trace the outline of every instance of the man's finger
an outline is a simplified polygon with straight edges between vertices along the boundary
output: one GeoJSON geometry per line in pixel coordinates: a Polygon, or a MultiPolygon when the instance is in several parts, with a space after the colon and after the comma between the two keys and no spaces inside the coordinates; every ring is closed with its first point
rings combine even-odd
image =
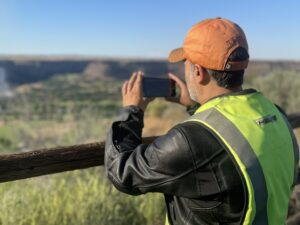
{"type": "Polygon", "coordinates": [[[134,72],[131,77],[128,83],[128,91],[131,91],[134,85],[137,75],[137,74],[138,73],[134,72]]]}
{"type": "Polygon", "coordinates": [[[124,82],[122,88],[122,94],[123,96],[127,94],[128,82],[128,80],[124,82]]]}
{"type": "Polygon", "coordinates": [[[139,90],[142,91],[142,78],[143,74],[140,70],[137,75],[136,84],[135,82],[135,87],[133,87],[137,89],[135,90],[139,90]]]}
{"type": "Polygon", "coordinates": [[[174,80],[179,86],[181,89],[185,88],[186,86],[185,82],[181,79],[175,75],[171,73],[168,74],[170,78],[174,80]]]}

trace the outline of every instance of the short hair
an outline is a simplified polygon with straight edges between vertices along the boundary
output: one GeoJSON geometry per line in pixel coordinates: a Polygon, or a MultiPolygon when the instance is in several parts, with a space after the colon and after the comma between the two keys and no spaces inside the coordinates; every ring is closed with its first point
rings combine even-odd
{"type": "MultiPolygon", "coordinates": [[[[213,79],[217,81],[218,86],[222,87],[229,88],[242,85],[243,84],[244,72],[246,70],[230,71],[225,71],[213,70],[205,68],[207,72],[213,79]]],[[[246,49],[241,47],[238,47],[231,53],[227,61],[227,62],[232,61],[243,61],[249,59],[249,55],[246,49]]]]}

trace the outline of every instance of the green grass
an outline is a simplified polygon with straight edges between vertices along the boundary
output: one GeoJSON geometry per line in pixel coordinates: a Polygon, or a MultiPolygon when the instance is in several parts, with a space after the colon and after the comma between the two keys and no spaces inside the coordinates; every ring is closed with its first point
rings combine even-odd
{"type": "Polygon", "coordinates": [[[16,136],[15,130],[13,126],[9,125],[5,126],[1,126],[0,129],[0,152],[9,152],[14,151],[17,149],[16,136]]]}
{"type": "Polygon", "coordinates": [[[36,149],[49,148],[59,146],[64,146],[87,143],[102,141],[104,141],[107,131],[111,124],[112,118],[95,119],[92,117],[90,118],[81,118],[77,121],[72,118],[63,122],[47,120],[43,121],[40,120],[36,121],[22,121],[16,120],[0,126],[0,154],[16,152],[36,149]]]}
{"type": "Polygon", "coordinates": [[[114,115],[117,110],[121,105],[121,81],[113,81],[89,80],[79,74],[69,74],[65,75],[52,77],[50,80],[39,83],[18,86],[14,91],[15,95],[13,97],[9,98],[4,97],[0,98],[1,119],[8,121],[17,119],[24,120],[58,120],[63,121],[66,119],[77,119],[87,115],[88,116],[92,115],[98,118],[114,115]]]}
{"type": "Polygon", "coordinates": [[[148,225],[163,224],[165,212],[163,204],[163,198],[161,194],[150,194],[139,196],[130,196],[119,192],[110,184],[100,168],[93,168],[84,170],[65,173],[1,184],[0,189],[0,197],[1,201],[0,208],[0,225],[68,225],[72,224],[81,225],[105,225],[109,224],[114,225],[137,225],[144,224],[148,225]]]}

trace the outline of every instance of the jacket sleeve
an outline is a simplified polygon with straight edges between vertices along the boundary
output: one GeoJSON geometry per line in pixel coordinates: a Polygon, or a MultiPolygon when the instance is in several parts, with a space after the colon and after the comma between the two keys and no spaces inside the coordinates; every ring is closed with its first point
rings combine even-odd
{"type": "Polygon", "coordinates": [[[113,122],[111,127],[107,134],[105,149],[105,171],[109,179],[117,189],[128,194],[137,195],[149,192],[159,192],[167,194],[178,195],[185,197],[193,197],[197,195],[195,174],[193,172],[194,169],[192,155],[188,143],[183,134],[177,126],[173,127],[168,133],[156,139],[149,145],[143,144],[141,136],[143,125],[143,112],[139,107],[133,106],[123,107],[117,120],[113,122]],[[186,191],[187,184],[192,188],[186,191]],[[181,190],[185,190],[184,194],[181,190]]]}

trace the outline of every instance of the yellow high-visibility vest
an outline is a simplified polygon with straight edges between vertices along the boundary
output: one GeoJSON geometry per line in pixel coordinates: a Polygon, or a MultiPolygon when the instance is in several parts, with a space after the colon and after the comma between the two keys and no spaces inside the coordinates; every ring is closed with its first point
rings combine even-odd
{"type": "MultiPolygon", "coordinates": [[[[246,184],[248,195],[248,204],[246,214],[244,218],[243,225],[284,225],[287,217],[289,199],[294,185],[296,181],[299,156],[297,142],[292,130],[287,120],[272,102],[265,98],[263,94],[258,92],[248,94],[220,96],[209,101],[198,108],[193,116],[185,121],[196,121],[204,125],[222,141],[228,152],[235,161],[243,175],[246,184]]],[[[169,224],[167,215],[166,221],[166,225],[169,224]]]]}

